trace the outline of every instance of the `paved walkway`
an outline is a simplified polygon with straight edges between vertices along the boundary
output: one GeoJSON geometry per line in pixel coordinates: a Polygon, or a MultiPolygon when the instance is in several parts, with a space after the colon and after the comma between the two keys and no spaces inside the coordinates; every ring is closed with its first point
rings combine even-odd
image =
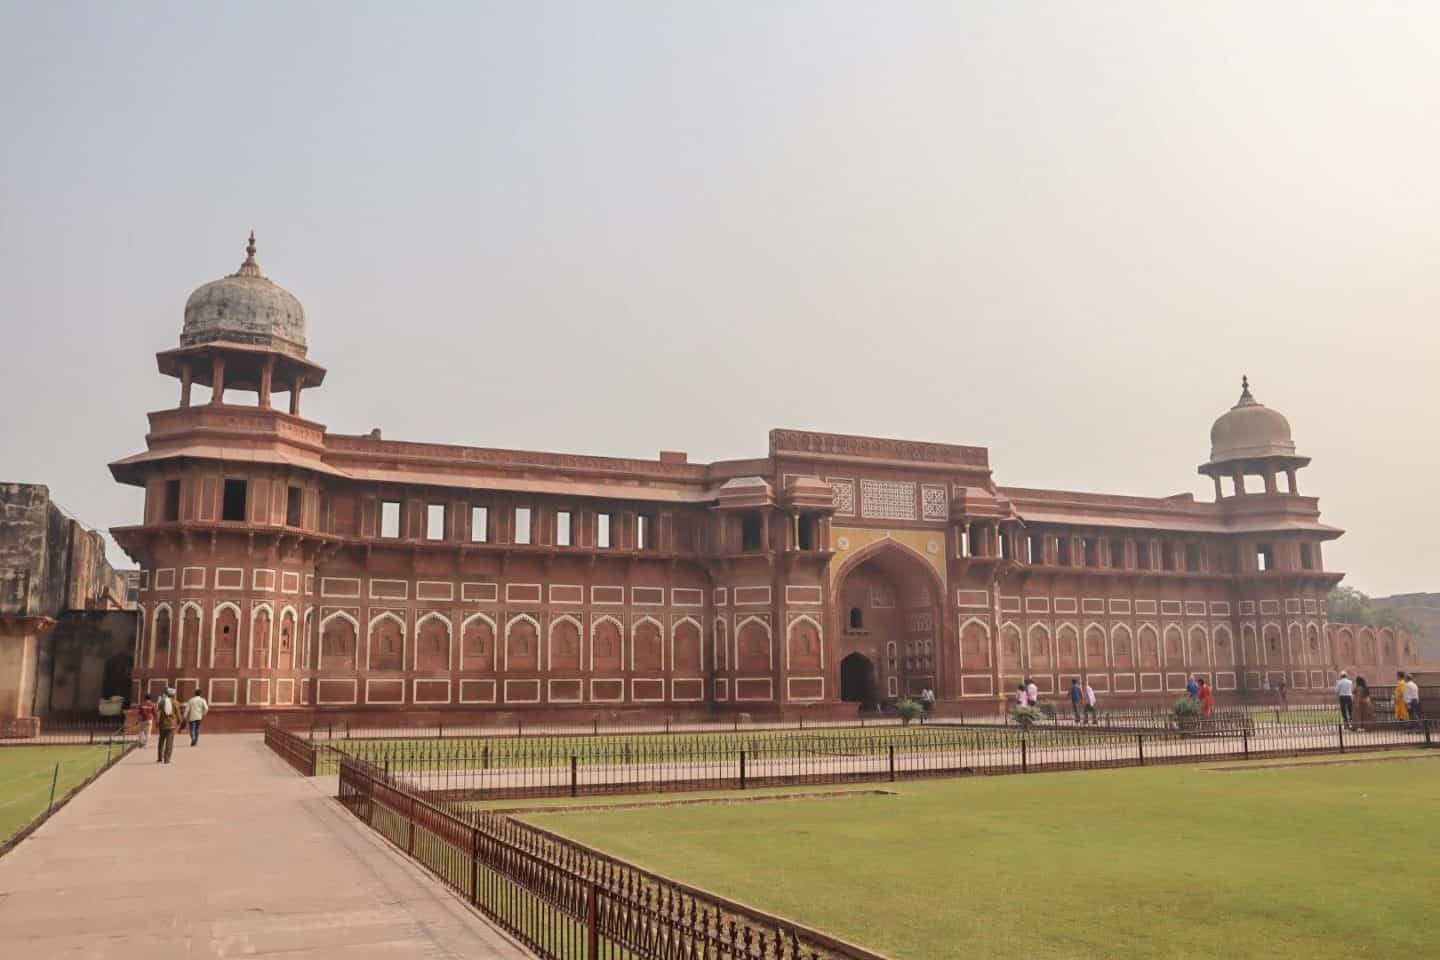
{"type": "Polygon", "coordinates": [[[193,750],[183,736],[170,766],[156,765],[153,750],[136,751],[93,784],[0,862],[0,955],[33,958],[287,958],[521,958],[529,956],[505,939],[435,881],[338,806],[317,784],[296,774],[252,735],[211,735],[193,750]]]}

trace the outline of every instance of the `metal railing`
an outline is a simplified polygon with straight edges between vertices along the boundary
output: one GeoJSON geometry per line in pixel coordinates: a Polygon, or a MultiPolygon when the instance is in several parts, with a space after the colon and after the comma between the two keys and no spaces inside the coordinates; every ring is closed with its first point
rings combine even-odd
{"type": "Polygon", "coordinates": [[[315,776],[317,772],[317,746],[312,742],[271,724],[266,727],[264,733],[264,743],[300,773],[305,776],[315,776]]]}
{"type": "Polygon", "coordinates": [[[1243,716],[1190,721],[1178,727],[1118,731],[1101,727],[1015,727],[944,725],[883,729],[845,729],[714,734],[551,737],[538,738],[357,741],[316,747],[305,762],[334,765],[348,758],[370,763],[388,780],[438,802],[756,788],[770,786],[888,781],[935,776],[1021,773],[1358,751],[1429,745],[1440,729],[1435,722],[1374,722],[1356,726],[1307,722],[1253,723],[1243,716]]]}
{"type": "Polygon", "coordinates": [[[347,757],[339,765],[339,800],[353,814],[428,869],[436,877],[539,956],[551,960],[669,960],[674,957],[713,960],[885,960],[882,956],[814,931],[713,896],[605,856],[582,845],[548,835],[511,819],[489,815],[463,816],[437,805],[368,763],[347,757]]]}
{"type": "Polygon", "coordinates": [[[127,733],[124,719],[97,719],[43,720],[36,735],[0,736],[0,746],[95,744],[120,743],[134,738],[134,733],[127,733]]]}

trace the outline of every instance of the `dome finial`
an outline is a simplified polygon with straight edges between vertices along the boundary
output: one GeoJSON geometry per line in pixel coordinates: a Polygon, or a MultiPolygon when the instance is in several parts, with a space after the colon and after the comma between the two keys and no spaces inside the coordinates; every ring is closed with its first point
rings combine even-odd
{"type": "Polygon", "coordinates": [[[1248,379],[1248,375],[1242,374],[1242,393],[1239,401],[1237,405],[1241,405],[1249,403],[1252,404],[1256,402],[1250,391],[1248,379]]]}
{"type": "Polygon", "coordinates": [[[246,258],[235,275],[240,276],[258,277],[262,276],[258,263],[255,259],[256,247],[255,234],[252,228],[249,234],[246,250],[246,258]]]}

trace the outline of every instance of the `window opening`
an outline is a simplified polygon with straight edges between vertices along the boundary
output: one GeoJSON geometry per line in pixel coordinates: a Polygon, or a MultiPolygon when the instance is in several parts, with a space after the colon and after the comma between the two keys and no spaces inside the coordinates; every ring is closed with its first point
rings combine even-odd
{"type": "Polygon", "coordinates": [[[1109,544],[1110,552],[1110,567],[1117,569],[1123,569],[1126,567],[1125,558],[1125,541],[1117,539],[1112,539],[1109,544]]]}
{"type": "Polygon", "coordinates": [[[400,523],[401,505],[399,501],[388,500],[381,503],[381,513],[380,536],[384,538],[398,538],[400,534],[400,523]]]}
{"type": "Polygon", "coordinates": [[[1059,565],[1066,566],[1070,566],[1072,561],[1072,542],[1071,538],[1067,536],[1057,538],[1057,561],[1059,565]]]}
{"type": "Polygon", "coordinates": [[[446,517],[446,509],[445,504],[427,503],[426,520],[426,540],[437,541],[445,539],[446,517]]]}
{"type": "Polygon", "coordinates": [[[636,549],[641,550],[649,550],[654,548],[653,538],[654,534],[652,517],[641,513],[637,518],[637,530],[636,549]]]}
{"type": "Polygon", "coordinates": [[[167,522],[174,522],[179,520],[180,512],[180,506],[181,484],[179,479],[166,480],[163,504],[163,520],[167,522]]]}
{"type": "Polygon", "coordinates": [[[1274,569],[1274,558],[1272,546],[1268,544],[1258,544],[1256,548],[1256,554],[1257,566],[1260,571],[1270,571],[1274,569]]]}
{"type": "Polygon", "coordinates": [[[859,607],[851,607],[849,614],[849,627],[853,630],[862,630],[864,626],[863,610],[859,607]]]}
{"type": "Polygon", "coordinates": [[[295,486],[288,486],[287,494],[286,525],[293,527],[302,526],[303,491],[301,487],[295,486]]]}
{"type": "Polygon", "coordinates": [[[1189,572],[1199,572],[1201,568],[1201,550],[1199,544],[1185,544],[1185,569],[1189,572]]]}
{"type": "Polygon", "coordinates": [[[1040,565],[1044,563],[1044,537],[1040,534],[1032,534],[1027,538],[1028,550],[1027,562],[1034,565],[1040,565]]]}
{"type": "Polygon", "coordinates": [[[1302,569],[1309,570],[1314,569],[1314,555],[1311,543],[1300,543],[1300,559],[1302,569]]]}
{"type": "Polygon", "coordinates": [[[762,544],[763,531],[761,516],[757,513],[747,513],[742,516],[742,552],[756,552],[763,549],[762,544]]]}
{"type": "Polygon", "coordinates": [[[247,495],[247,481],[243,479],[225,479],[223,488],[222,519],[226,521],[244,521],[246,517],[247,495]]]}
{"type": "Polygon", "coordinates": [[[527,507],[516,507],[514,513],[514,543],[518,545],[527,545],[531,543],[531,509],[527,507]]]}
{"type": "Polygon", "coordinates": [[[489,541],[488,514],[488,508],[484,506],[471,506],[471,525],[470,536],[471,542],[483,543],[489,541]]]}
{"type": "Polygon", "coordinates": [[[556,522],[555,541],[557,546],[566,547],[571,546],[572,540],[571,515],[570,511],[556,511],[556,522]]]}
{"type": "Polygon", "coordinates": [[[817,519],[812,515],[801,514],[797,519],[797,540],[798,550],[807,551],[816,549],[816,541],[817,519]]]}
{"type": "Polygon", "coordinates": [[[612,545],[612,516],[608,513],[599,513],[597,517],[597,547],[608,550],[612,545]]]}

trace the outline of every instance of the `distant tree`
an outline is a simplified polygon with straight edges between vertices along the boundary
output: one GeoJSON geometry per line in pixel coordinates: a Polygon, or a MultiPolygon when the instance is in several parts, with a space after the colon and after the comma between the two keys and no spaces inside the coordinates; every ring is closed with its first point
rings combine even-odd
{"type": "Polygon", "coordinates": [[[1418,623],[1397,609],[1373,606],[1370,596],[1355,588],[1346,586],[1338,586],[1328,595],[1326,610],[1328,621],[1378,627],[1390,627],[1407,631],[1418,639],[1423,633],[1418,623]]]}

